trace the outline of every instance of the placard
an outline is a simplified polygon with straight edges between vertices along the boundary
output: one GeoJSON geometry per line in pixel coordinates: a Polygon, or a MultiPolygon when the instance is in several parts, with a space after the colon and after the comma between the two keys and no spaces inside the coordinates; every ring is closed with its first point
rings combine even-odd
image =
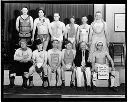
{"type": "Polygon", "coordinates": [[[114,28],[115,26],[115,31],[125,31],[125,13],[115,13],[114,15],[115,23],[114,28]]]}
{"type": "Polygon", "coordinates": [[[102,65],[98,66],[98,79],[109,79],[109,67],[107,66],[102,65]]]}

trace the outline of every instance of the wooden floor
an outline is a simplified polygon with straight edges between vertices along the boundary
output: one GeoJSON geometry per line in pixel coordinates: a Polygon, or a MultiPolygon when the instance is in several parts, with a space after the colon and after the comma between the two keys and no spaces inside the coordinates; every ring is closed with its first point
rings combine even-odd
{"type": "Polygon", "coordinates": [[[120,81],[119,91],[117,92],[115,92],[111,90],[107,87],[98,87],[96,92],[90,91],[88,91],[83,87],[79,89],[68,87],[69,86],[59,89],[55,87],[54,87],[47,89],[43,89],[45,88],[41,87],[42,83],[39,76],[35,73],[36,77],[34,80],[36,80],[35,83],[35,87],[34,87],[31,89],[23,89],[21,86],[22,82],[22,78],[19,76],[16,77],[17,82],[16,80],[15,83],[16,85],[14,89],[9,88],[9,78],[8,74],[9,72],[8,70],[4,70],[4,74],[3,87],[3,97],[6,98],[124,98],[125,96],[125,66],[120,65],[120,63],[115,63],[115,67],[118,72],[119,70],[119,77],[120,75],[119,83],[120,81]]]}

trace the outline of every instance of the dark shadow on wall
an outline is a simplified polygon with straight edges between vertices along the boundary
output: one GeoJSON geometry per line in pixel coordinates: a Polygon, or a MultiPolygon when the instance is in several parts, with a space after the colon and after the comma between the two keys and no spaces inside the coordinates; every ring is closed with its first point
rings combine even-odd
{"type": "Polygon", "coordinates": [[[63,20],[65,25],[69,24],[70,22],[69,18],[66,18],[63,20]]]}
{"type": "Polygon", "coordinates": [[[92,15],[88,15],[87,18],[88,18],[88,22],[87,22],[90,26],[91,24],[92,23],[94,19],[92,15]]]}
{"type": "Polygon", "coordinates": [[[37,17],[38,19],[38,14],[37,10],[32,9],[32,11],[31,9],[28,13],[33,19],[34,21],[37,17]]]}
{"type": "Polygon", "coordinates": [[[53,16],[52,15],[48,15],[47,17],[50,21],[51,22],[55,21],[54,20],[53,16]]]}
{"type": "Polygon", "coordinates": [[[15,10],[13,14],[13,18],[9,20],[8,29],[8,34],[10,35],[8,39],[9,39],[9,42],[8,43],[10,48],[9,51],[8,55],[9,53],[9,58],[12,58],[10,60],[14,59],[13,58],[14,52],[14,48],[15,50],[17,46],[16,45],[18,42],[18,33],[16,29],[16,20],[19,15],[20,15],[20,11],[19,10],[15,10]]]}
{"type": "Polygon", "coordinates": [[[80,18],[76,18],[75,20],[76,24],[81,25],[82,23],[80,18]]]}

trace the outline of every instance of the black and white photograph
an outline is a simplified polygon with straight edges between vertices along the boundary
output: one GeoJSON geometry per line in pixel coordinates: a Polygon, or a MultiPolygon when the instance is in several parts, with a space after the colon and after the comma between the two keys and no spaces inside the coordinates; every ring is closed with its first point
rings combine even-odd
{"type": "Polygon", "coordinates": [[[4,99],[9,98],[63,98],[61,99],[70,98],[117,98],[126,98],[125,94],[127,93],[126,84],[127,81],[126,74],[127,69],[126,64],[126,27],[126,4],[97,4],[93,3],[87,4],[65,3],[35,2],[2,2],[1,17],[1,64],[2,90],[4,99]]]}

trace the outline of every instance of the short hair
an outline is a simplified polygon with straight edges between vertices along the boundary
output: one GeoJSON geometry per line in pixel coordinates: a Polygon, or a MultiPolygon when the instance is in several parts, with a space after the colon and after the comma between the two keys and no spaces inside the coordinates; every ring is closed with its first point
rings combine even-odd
{"type": "Polygon", "coordinates": [[[103,44],[103,42],[101,41],[99,41],[95,43],[96,48],[100,42],[101,43],[103,44]]]}
{"type": "Polygon", "coordinates": [[[68,40],[66,42],[65,40],[65,45],[70,44],[68,43],[72,44],[72,42],[68,40]]]}
{"type": "Polygon", "coordinates": [[[85,43],[86,46],[88,44],[84,41],[83,41],[79,43],[81,44],[80,45],[83,43],[85,43]]]}
{"type": "Polygon", "coordinates": [[[56,42],[60,42],[56,39],[55,39],[53,40],[52,41],[52,45],[53,43],[53,42],[58,41],[56,42]]]}
{"type": "Polygon", "coordinates": [[[43,7],[39,7],[41,8],[38,8],[38,13],[41,9],[43,12],[45,16],[46,14],[46,12],[43,7]]]}
{"type": "Polygon", "coordinates": [[[21,10],[24,8],[27,8],[28,11],[28,7],[27,6],[23,6],[21,10]]]}
{"type": "Polygon", "coordinates": [[[83,16],[82,19],[85,18],[88,20],[89,19],[85,16],[83,16]]]}
{"type": "Polygon", "coordinates": [[[53,13],[55,14],[53,15],[58,14],[60,17],[59,13],[55,12],[57,13],[53,13]]]}
{"type": "Polygon", "coordinates": [[[19,41],[19,45],[21,45],[21,42],[25,42],[27,46],[27,40],[26,39],[22,39],[19,41]]]}
{"type": "Polygon", "coordinates": [[[96,11],[96,13],[101,13],[101,11],[96,11]]]}
{"type": "Polygon", "coordinates": [[[71,18],[76,19],[74,18],[76,17],[72,16],[71,15],[70,20],[71,18]]]}

